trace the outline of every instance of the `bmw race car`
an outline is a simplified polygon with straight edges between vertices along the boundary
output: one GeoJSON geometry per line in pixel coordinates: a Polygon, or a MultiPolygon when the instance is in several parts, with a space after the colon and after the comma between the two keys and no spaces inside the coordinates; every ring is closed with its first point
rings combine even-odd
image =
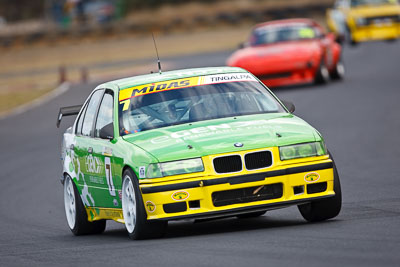
{"type": "Polygon", "coordinates": [[[333,9],[329,9],[327,12],[327,22],[329,29],[352,44],[372,40],[388,40],[397,39],[400,35],[400,6],[397,0],[337,0],[333,9]]]}
{"type": "Polygon", "coordinates": [[[129,236],[133,239],[161,237],[166,230],[168,221],[186,219],[206,219],[233,216],[241,218],[260,216],[269,210],[297,205],[303,217],[312,222],[330,219],[338,215],[341,208],[341,191],[339,178],[333,159],[326,149],[322,135],[311,126],[291,113],[295,106],[289,102],[282,102],[262,83],[250,73],[240,68],[221,67],[181,70],[133,77],[104,83],[95,88],[83,105],[61,108],[57,123],[58,127],[63,116],[77,115],[76,122],[64,132],[62,146],[64,201],[68,226],[75,235],[100,233],[105,230],[106,220],[113,220],[125,224],[129,236]]]}
{"type": "Polygon", "coordinates": [[[266,22],[255,26],[247,42],[242,45],[240,49],[232,54],[227,61],[228,66],[240,67],[245,69],[256,75],[260,80],[270,87],[285,86],[308,83],[324,84],[330,79],[343,79],[345,72],[341,50],[341,45],[336,42],[336,36],[331,33],[326,33],[323,27],[311,19],[289,19],[266,22]]]}

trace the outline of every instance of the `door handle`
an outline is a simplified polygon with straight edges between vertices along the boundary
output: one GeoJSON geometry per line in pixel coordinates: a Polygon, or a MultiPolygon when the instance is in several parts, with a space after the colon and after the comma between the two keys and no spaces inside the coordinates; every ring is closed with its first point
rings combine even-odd
{"type": "Polygon", "coordinates": [[[88,148],[88,153],[91,153],[89,154],[93,153],[93,148],[91,147],[88,148]]]}

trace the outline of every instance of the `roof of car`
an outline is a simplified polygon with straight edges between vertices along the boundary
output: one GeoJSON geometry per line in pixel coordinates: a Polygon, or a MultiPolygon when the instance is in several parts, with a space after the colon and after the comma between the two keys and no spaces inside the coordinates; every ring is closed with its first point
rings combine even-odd
{"type": "Polygon", "coordinates": [[[235,67],[208,67],[206,68],[197,68],[168,71],[160,73],[155,73],[143,75],[135,76],[108,82],[105,84],[112,84],[118,86],[120,90],[149,83],[153,83],[183,78],[198,76],[218,74],[234,73],[247,72],[244,69],[235,67]]]}
{"type": "Polygon", "coordinates": [[[275,20],[262,23],[255,25],[254,29],[255,28],[256,28],[273,25],[282,24],[292,24],[299,23],[312,24],[316,24],[316,22],[314,20],[306,18],[297,18],[295,19],[289,19],[275,20]]]}

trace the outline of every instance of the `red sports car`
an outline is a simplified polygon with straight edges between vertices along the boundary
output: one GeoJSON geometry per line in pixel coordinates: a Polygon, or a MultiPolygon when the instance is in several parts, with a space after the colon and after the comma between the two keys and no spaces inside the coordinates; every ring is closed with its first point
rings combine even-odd
{"type": "Polygon", "coordinates": [[[336,41],[336,36],[331,33],[326,33],[324,28],[314,21],[310,19],[289,19],[287,20],[280,20],[263,23],[255,26],[248,41],[227,60],[227,65],[232,66],[241,67],[253,73],[263,82],[270,87],[285,86],[306,83],[313,83],[322,84],[327,82],[330,78],[335,79],[339,79],[343,78],[345,70],[341,56],[341,46],[336,41]]]}

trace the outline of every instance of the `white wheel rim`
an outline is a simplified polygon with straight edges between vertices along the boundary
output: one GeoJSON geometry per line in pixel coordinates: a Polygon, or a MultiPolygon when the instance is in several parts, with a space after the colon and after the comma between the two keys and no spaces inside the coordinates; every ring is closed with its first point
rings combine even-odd
{"type": "Polygon", "coordinates": [[[125,176],[123,181],[122,190],[122,206],[124,219],[126,228],[129,233],[133,233],[136,223],[136,202],[135,193],[132,182],[129,176],[125,176]]]}
{"type": "Polygon", "coordinates": [[[329,72],[328,70],[324,65],[321,70],[321,74],[324,81],[327,81],[329,78],[329,72]]]}
{"type": "Polygon", "coordinates": [[[339,64],[338,62],[336,69],[337,67],[337,72],[341,78],[342,77],[343,77],[345,73],[345,69],[343,64],[339,62],[339,64]]]}
{"type": "Polygon", "coordinates": [[[64,187],[64,203],[67,221],[70,228],[72,230],[75,226],[76,215],[75,194],[73,184],[73,183],[70,177],[65,178],[64,187]]]}

